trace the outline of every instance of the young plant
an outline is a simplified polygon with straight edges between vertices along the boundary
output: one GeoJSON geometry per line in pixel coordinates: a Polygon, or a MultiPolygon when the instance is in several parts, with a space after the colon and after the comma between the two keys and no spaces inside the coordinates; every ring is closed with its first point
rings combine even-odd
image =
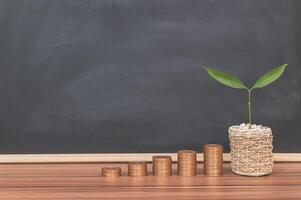
{"type": "Polygon", "coordinates": [[[204,67],[207,71],[209,75],[219,82],[227,86],[237,89],[244,89],[248,91],[248,115],[249,121],[248,125],[250,129],[251,127],[252,120],[251,103],[251,94],[254,89],[258,88],[262,88],[270,84],[279,78],[283,73],[287,65],[288,64],[284,64],[280,66],[273,69],[262,76],[256,81],[252,87],[248,87],[238,78],[232,75],[224,73],[208,67],[204,67]]]}

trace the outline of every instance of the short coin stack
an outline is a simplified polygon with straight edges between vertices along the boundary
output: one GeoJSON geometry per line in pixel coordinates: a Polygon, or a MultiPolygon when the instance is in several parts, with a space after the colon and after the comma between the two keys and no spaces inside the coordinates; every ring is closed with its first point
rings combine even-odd
{"type": "Polygon", "coordinates": [[[218,144],[207,144],[203,146],[204,164],[204,174],[208,176],[221,176],[223,173],[223,146],[218,144]]]}
{"type": "Polygon", "coordinates": [[[129,162],[128,165],[128,175],[132,177],[142,177],[147,175],[147,166],[146,162],[129,162]]]}
{"type": "Polygon", "coordinates": [[[177,152],[178,164],[178,175],[181,176],[195,176],[197,173],[197,156],[196,158],[197,153],[195,151],[189,150],[183,150],[177,152]]]}
{"type": "Polygon", "coordinates": [[[153,174],[154,176],[167,177],[172,175],[172,161],[171,156],[153,156],[153,174]]]}
{"type": "Polygon", "coordinates": [[[105,177],[117,177],[121,176],[121,168],[119,167],[103,167],[102,170],[102,176],[105,177]]]}

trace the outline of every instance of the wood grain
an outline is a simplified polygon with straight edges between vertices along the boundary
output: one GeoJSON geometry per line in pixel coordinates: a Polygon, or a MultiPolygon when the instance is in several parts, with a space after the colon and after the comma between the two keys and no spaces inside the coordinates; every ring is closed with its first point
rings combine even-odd
{"type": "Polygon", "coordinates": [[[144,199],[181,199],[185,200],[192,199],[248,199],[301,199],[301,163],[276,163],[272,175],[264,177],[245,177],[236,175],[231,172],[230,163],[224,163],[224,176],[218,177],[209,177],[202,175],[203,166],[200,162],[198,165],[198,171],[199,175],[195,177],[180,177],[176,176],[176,165],[173,163],[173,176],[165,178],[151,176],[152,165],[148,163],[149,176],[140,178],[127,177],[127,163],[70,163],[68,164],[0,164],[0,199],[26,199],[68,199],[85,199],[89,200],[96,199],[129,199],[133,200],[144,199]],[[116,178],[106,178],[100,176],[101,168],[105,166],[108,167],[121,167],[123,176],[116,178]]]}
{"type": "MultiPolygon", "coordinates": [[[[164,155],[171,156],[173,161],[177,161],[177,157],[176,153],[121,153],[119,154],[109,153],[107,154],[4,154],[0,155],[0,163],[80,163],[103,162],[122,162],[139,161],[143,161],[152,162],[152,156],[157,155],[164,155]]],[[[274,153],[274,161],[279,162],[301,162],[301,153],[274,153]]],[[[229,162],[230,160],[230,153],[224,153],[223,156],[224,161],[229,162]]],[[[203,154],[198,152],[197,159],[201,163],[203,160],[203,154]]]]}

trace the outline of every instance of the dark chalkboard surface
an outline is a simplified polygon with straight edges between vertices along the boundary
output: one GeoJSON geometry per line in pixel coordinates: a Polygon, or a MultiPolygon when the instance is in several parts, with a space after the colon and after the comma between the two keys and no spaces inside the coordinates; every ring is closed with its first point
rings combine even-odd
{"type": "Polygon", "coordinates": [[[239,124],[247,120],[247,93],[222,86],[208,76],[201,66],[212,66],[240,77],[251,85],[259,76],[272,68],[284,63],[290,64],[284,75],[269,87],[255,91],[253,99],[254,122],[272,127],[274,135],[275,152],[301,152],[301,99],[301,28],[300,17],[301,1],[283,0],[148,0],[0,0],[0,153],[47,153],[174,152],[182,148],[200,150],[204,143],[222,143],[228,150],[228,138],[227,129],[230,125],[239,124]]]}

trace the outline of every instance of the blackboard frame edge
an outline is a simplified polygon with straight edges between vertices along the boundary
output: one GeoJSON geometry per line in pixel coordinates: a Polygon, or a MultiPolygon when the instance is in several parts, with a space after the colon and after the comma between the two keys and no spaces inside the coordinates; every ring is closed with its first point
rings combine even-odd
{"type": "MultiPolygon", "coordinates": [[[[172,160],[176,162],[177,160],[177,153],[108,153],[102,154],[98,154],[4,154],[0,155],[0,164],[10,164],[17,163],[15,164],[26,163],[104,163],[108,162],[113,163],[121,163],[133,161],[141,161],[152,162],[152,155],[167,155],[172,156],[172,160]]],[[[301,153],[274,153],[274,162],[301,162],[301,153]]],[[[225,162],[230,162],[231,158],[229,153],[224,153],[223,157],[225,162]]],[[[197,158],[198,162],[203,162],[203,154],[198,152],[197,158]]]]}

